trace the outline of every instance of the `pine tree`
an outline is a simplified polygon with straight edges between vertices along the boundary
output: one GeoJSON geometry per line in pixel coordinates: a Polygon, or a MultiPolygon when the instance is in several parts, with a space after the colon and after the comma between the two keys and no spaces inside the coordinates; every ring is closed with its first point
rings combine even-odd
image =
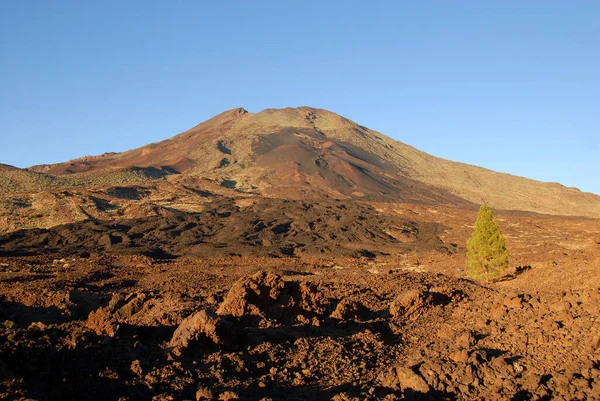
{"type": "Polygon", "coordinates": [[[504,268],[508,267],[509,260],[504,238],[500,231],[498,223],[494,220],[491,208],[483,204],[480,208],[473,232],[467,243],[467,263],[468,267],[467,271],[467,275],[475,280],[489,282],[499,278],[504,268]]]}

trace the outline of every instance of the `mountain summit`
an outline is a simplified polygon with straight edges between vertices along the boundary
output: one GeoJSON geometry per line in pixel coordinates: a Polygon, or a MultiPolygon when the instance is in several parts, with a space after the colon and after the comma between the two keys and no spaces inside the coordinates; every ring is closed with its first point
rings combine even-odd
{"type": "Polygon", "coordinates": [[[600,197],[558,184],[541,182],[491,171],[483,168],[434,157],[327,110],[305,107],[277,109],[267,109],[257,113],[251,113],[242,108],[228,110],[170,139],[125,152],[84,157],[60,164],[35,166],[29,170],[55,175],[67,175],[128,168],[148,168],[159,169],[169,174],[198,176],[242,192],[259,194],[264,196],[295,199],[348,198],[434,203],[475,204],[485,203],[496,208],[528,211],[550,214],[600,217],[600,197]]]}

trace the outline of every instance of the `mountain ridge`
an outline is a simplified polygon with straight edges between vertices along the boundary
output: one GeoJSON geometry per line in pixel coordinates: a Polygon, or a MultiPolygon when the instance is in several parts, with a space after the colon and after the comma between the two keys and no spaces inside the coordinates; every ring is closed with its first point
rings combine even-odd
{"type": "Polygon", "coordinates": [[[171,138],[124,152],[85,157],[51,165],[32,166],[29,170],[61,176],[111,168],[148,167],[161,169],[171,174],[184,174],[200,176],[246,193],[254,193],[266,196],[300,199],[321,197],[434,202],[455,204],[486,203],[496,208],[560,215],[576,215],[600,217],[600,196],[553,183],[547,183],[436,157],[356,123],[340,115],[323,109],[302,106],[297,108],[267,109],[252,114],[243,108],[227,110],[171,138]]]}

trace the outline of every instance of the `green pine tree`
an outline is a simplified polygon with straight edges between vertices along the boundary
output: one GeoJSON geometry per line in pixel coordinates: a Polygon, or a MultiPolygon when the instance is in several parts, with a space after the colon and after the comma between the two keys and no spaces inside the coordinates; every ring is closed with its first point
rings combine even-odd
{"type": "Polygon", "coordinates": [[[468,267],[467,271],[467,275],[473,279],[479,281],[484,281],[487,283],[500,277],[504,268],[508,267],[509,261],[508,255],[505,244],[505,240],[500,230],[498,223],[494,220],[491,208],[486,205],[482,205],[475,223],[474,230],[470,238],[467,243],[467,263],[468,267]]]}

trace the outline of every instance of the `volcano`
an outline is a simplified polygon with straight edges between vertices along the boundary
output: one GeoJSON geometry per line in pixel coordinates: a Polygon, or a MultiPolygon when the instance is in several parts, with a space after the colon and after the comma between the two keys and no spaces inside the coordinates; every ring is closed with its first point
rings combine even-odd
{"type": "Polygon", "coordinates": [[[555,183],[545,183],[434,157],[327,110],[304,107],[277,109],[267,109],[257,113],[251,113],[242,108],[226,111],[172,138],[125,152],[83,157],[63,163],[30,167],[31,171],[62,176],[120,169],[157,169],[169,174],[196,176],[240,192],[278,198],[297,199],[331,198],[455,204],[460,205],[485,203],[499,209],[528,211],[547,214],[600,217],[600,197],[555,183]]]}

